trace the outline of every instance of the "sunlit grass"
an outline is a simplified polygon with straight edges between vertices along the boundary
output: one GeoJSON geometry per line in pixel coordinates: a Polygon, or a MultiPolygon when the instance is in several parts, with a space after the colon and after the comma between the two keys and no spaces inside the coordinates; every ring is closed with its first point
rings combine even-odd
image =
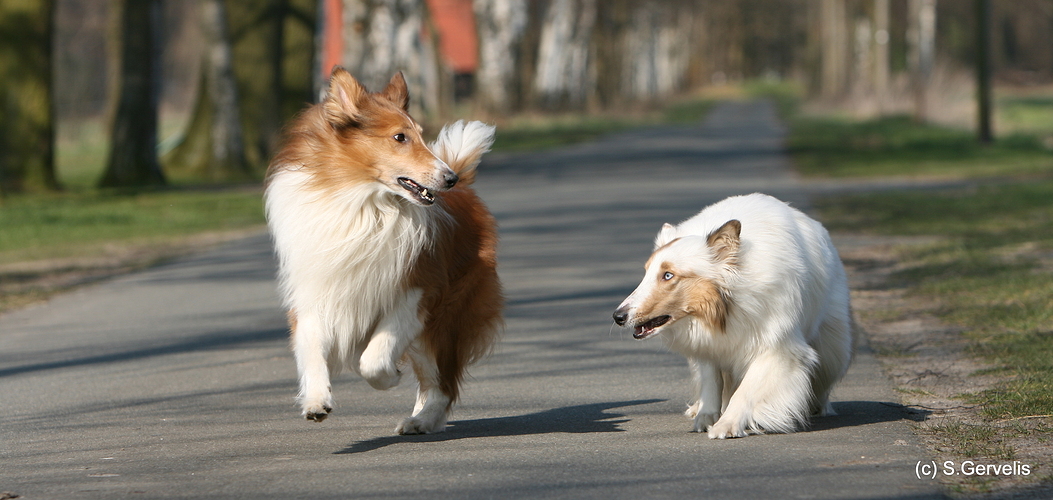
{"type": "Polygon", "coordinates": [[[798,117],[793,119],[787,145],[800,172],[808,176],[851,177],[916,176],[979,177],[1053,173],[1053,153],[1038,136],[1020,134],[1003,136],[991,145],[981,145],[969,130],[916,123],[906,115],[862,121],[830,117],[798,117]]]}
{"type": "Polygon", "coordinates": [[[891,278],[909,289],[909,294],[940,306],[933,312],[948,323],[962,326],[973,345],[970,351],[992,363],[1003,379],[995,386],[968,397],[981,406],[983,414],[994,420],[1053,414],[1053,234],[1053,180],[1026,180],[964,189],[934,192],[917,191],[829,197],[816,203],[826,224],[833,230],[895,235],[940,235],[938,242],[901,251],[901,258],[911,265],[891,278]]]}
{"type": "Polygon", "coordinates": [[[74,193],[10,197],[0,207],[0,264],[19,261],[89,255],[101,251],[105,245],[129,245],[159,242],[204,232],[242,229],[263,225],[262,190],[253,188],[151,191],[135,193],[100,192],[74,193]]]}

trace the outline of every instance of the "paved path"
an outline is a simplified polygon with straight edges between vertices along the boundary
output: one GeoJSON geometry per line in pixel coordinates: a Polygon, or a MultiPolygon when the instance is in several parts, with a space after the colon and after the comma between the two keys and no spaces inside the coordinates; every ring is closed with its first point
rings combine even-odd
{"type": "Polygon", "coordinates": [[[680,415],[688,400],[686,363],[656,341],[638,342],[611,326],[610,313],[639,280],[655,232],[663,222],[677,222],[728,195],[762,190],[806,207],[805,189],[788,171],[771,106],[761,104],[722,104],[700,127],[647,129],[540,155],[492,156],[482,167],[478,188],[497,216],[502,230],[501,271],[508,297],[507,328],[498,352],[476,368],[446,434],[411,437],[393,436],[394,425],[412,408],[413,384],[380,393],[348,375],[335,382],[336,413],[322,425],[303,421],[294,405],[295,372],[273,283],[274,266],[266,235],[58,297],[48,303],[0,317],[0,491],[13,491],[28,500],[52,498],[316,498],[343,497],[512,498],[939,498],[935,485],[915,478],[915,463],[928,457],[909,430],[910,413],[899,407],[874,357],[864,351],[834,395],[839,416],[818,419],[810,431],[715,442],[689,432],[691,423],[680,415]]]}

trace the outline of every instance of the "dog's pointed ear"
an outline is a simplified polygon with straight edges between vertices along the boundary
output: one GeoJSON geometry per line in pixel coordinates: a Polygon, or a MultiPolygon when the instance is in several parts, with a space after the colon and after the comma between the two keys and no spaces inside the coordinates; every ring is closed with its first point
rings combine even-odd
{"type": "Polygon", "coordinates": [[[403,74],[400,70],[392,78],[382,93],[382,95],[394,103],[406,112],[409,108],[409,96],[407,84],[403,74]]]}
{"type": "Polygon", "coordinates": [[[355,121],[359,113],[360,103],[366,92],[363,86],[348,72],[341,67],[337,66],[333,70],[331,74],[328,93],[323,104],[323,108],[328,121],[334,125],[343,125],[355,121]]]}
{"type": "Polygon", "coordinates": [[[668,244],[676,238],[676,227],[668,223],[664,223],[655,240],[655,249],[657,249],[668,244]]]}
{"type": "Polygon", "coordinates": [[[737,264],[737,257],[740,244],[741,222],[734,219],[727,222],[719,228],[711,233],[707,238],[707,244],[711,249],[717,261],[732,265],[737,264]]]}

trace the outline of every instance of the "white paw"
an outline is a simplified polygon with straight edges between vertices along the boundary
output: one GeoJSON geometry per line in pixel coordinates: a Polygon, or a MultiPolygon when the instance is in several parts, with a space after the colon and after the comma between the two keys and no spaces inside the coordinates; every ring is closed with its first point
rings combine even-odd
{"type": "Polygon", "coordinates": [[[720,419],[709,427],[708,436],[711,439],[721,439],[747,437],[743,424],[736,422],[731,422],[730,419],[720,419]]]}
{"type": "Polygon", "coordinates": [[[688,406],[688,407],[684,414],[688,419],[694,419],[700,410],[701,408],[701,401],[698,401],[688,406]]]}
{"type": "Polygon", "coordinates": [[[326,402],[306,403],[303,404],[303,410],[302,415],[308,420],[319,422],[323,422],[333,410],[331,402],[326,402]]]}
{"type": "Polygon", "coordinates": [[[396,433],[403,435],[426,434],[437,433],[445,431],[446,422],[444,418],[436,419],[423,419],[418,416],[406,418],[396,427],[396,433]]]}

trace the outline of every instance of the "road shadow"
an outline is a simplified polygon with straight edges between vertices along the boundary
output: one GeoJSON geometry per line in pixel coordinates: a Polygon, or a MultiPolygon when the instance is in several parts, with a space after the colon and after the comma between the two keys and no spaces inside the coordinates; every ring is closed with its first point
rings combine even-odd
{"type": "Polygon", "coordinates": [[[356,442],[333,454],[353,454],[373,451],[391,445],[408,442],[416,443],[429,442],[439,442],[470,438],[518,436],[557,433],[592,433],[623,432],[619,425],[629,421],[624,414],[615,412],[609,413],[611,409],[663,402],[659,399],[599,403],[563,407],[522,415],[515,416],[453,421],[449,423],[445,432],[436,434],[401,436],[387,436],[356,442]]]}
{"type": "Polygon", "coordinates": [[[148,345],[128,350],[100,353],[95,355],[79,357],[66,357],[69,353],[68,349],[42,353],[40,357],[56,357],[61,359],[22,364],[0,368],[0,378],[4,377],[36,372],[94,365],[103,365],[186,353],[227,349],[265,342],[274,342],[286,339],[288,335],[288,329],[284,327],[278,328],[264,328],[252,330],[240,330],[212,332],[205,334],[190,336],[175,342],[153,345],[148,345]]]}
{"type": "Polygon", "coordinates": [[[856,427],[879,423],[906,420],[917,422],[925,421],[932,412],[927,410],[902,405],[897,403],[868,401],[839,401],[832,404],[837,415],[812,418],[809,427],[801,432],[816,432],[848,427],[856,427]]]}

